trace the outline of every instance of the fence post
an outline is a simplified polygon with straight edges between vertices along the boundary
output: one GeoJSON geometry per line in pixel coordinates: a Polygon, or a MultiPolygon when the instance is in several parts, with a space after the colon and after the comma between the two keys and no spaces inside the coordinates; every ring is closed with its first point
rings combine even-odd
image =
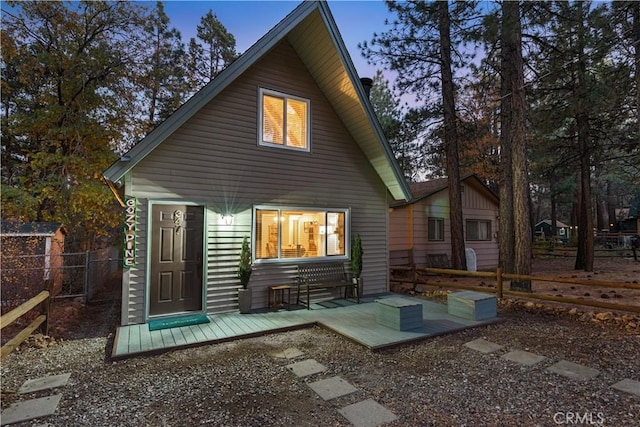
{"type": "Polygon", "coordinates": [[[417,276],[416,265],[415,263],[411,263],[411,278],[413,287],[413,291],[415,292],[417,287],[417,276]]]}
{"type": "Polygon", "coordinates": [[[497,291],[497,295],[498,299],[502,299],[503,297],[503,285],[502,270],[499,266],[496,271],[497,291]]]}
{"type": "Polygon", "coordinates": [[[45,289],[49,292],[49,296],[41,303],[41,314],[45,316],[45,320],[40,327],[40,330],[43,335],[48,336],[49,334],[49,326],[51,309],[51,302],[53,295],[52,296],[53,288],[53,280],[45,280],[45,289]]]}
{"type": "Polygon", "coordinates": [[[87,303],[89,299],[89,279],[90,257],[90,251],[86,251],[85,254],[85,260],[84,281],[84,298],[87,303]]]}

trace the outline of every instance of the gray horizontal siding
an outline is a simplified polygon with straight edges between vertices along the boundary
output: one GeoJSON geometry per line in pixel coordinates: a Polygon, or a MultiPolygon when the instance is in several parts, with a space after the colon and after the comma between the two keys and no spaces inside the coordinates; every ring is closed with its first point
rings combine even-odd
{"type": "MultiPolygon", "coordinates": [[[[243,235],[251,234],[252,209],[253,205],[287,205],[299,207],[351,208],[351,232],[361,234],[365,253],[363,274],[367,293],[386,291],[388,269],[387,190],[291,47],[284,41],[219,95],[137,165],[132,171],[129,192],[138,197],[153,201],[186,201],[204,205],[207,209],[206,241],[208,260],[206,268],[206,307],[208,312],[237,310],[237,281],[235,274],[243,235]],[[257,107],[259,86],[311,99],[311,153],[257,145],[257,107]],[[220,225],[218,219],[221,213],[234,214],[234,225],[220,225]]],[[[295,264],[257,265],[251,280],[254,307],[266,307],[268,285],[292,283],[295,278],[295,264]]],[[[144,300],[132,302],[140,289],[144,290],[144,275],[132,276],[129,285],[130,295],[127,303],[131,310],[130,322],[135,323],[144,318],[144,300]]],[[[139,215],[139,220],[146,223],[146,216],[139,215]]]]}

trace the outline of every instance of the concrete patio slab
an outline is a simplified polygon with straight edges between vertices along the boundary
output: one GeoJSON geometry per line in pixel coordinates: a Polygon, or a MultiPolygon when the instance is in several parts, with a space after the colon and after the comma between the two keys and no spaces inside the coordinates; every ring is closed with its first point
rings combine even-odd
{"type": "Polygon", "coordinates": [[[291,370],[297,377],[304,377],[312,375],[323,372],[328,368],[313,359],[306,360],[287,365],[287,368],[291,370]]]}
{"type": "Polygon", "coordinates": [[[636,395],[636,396],[640,396],[640,381],[637,381],[629,379],[624,379],[614,384],[611,387],[621,391],[636,395]]]}
{"type": "Polygon", "coordinates": [[[372,399],[368,399],[337,410],[342,415],[352,424],[357,427],[376,427],[396,420],[397,418],[393,413],[372,399]]]}
{"type": "Polygon", "coordinates": [[[359,390],[345,380],[338,376],[335,376],[330,378],[321,380],[308,384],[310,388],[326,401],[353,393],[354,392],[359,390]]]}
{"type": "Polygon", "coordinates": [[[464,346],[483,353],[488,354],[499,350],[503,348],[503,346],[489,341],[484,339],[478,339],[465,343],[464,346]]]}
{"type": "Polygon", "coordinates": [[[546,369],[549,371],[574,380],[588,380],[593,378],[599,375],[599,371],[591,368],[568,361],[562,360],[551,366],[546,369]]]}
{"type": "Polygon", "coordinates": [[[61,393],[56,395],[18,402],[13,404],[2,412],[0,416],[0,425],[7,425],[26,421],[50,415],[54,413],[62,397],[61,393]]]}
{"type": "Polygon", "coordinates": [[[273,357],[284,359],[294,359],[303,356],[304,354],[303,352],[296,348],[289,348],[273,353],[273,357]]]}
{"type": "Polygon", "coordinates": [[[18,391],[18,393],[23,394],[60,387],[67,385],[69,379],[71,375],[69,372],[64,374],[44,377],[36,379],[25,381],[22,385],[18,391]]]}
{"type": "Polygon", "coordinates": [[[546,358],[545,356],[537,355],[537,354],[522,350],[513,350],[501,356],[501,358],[514,362],[527,366],[532,366],[545,360],[546,358]]]}

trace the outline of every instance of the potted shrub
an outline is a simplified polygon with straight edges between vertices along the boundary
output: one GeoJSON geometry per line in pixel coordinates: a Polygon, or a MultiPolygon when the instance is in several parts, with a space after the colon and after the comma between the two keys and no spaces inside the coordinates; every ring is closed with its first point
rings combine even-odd
{"type": "Polygon", "coordinates": [[[361,238],[359,234],[358,234],[353,237],[351,248],[351,264],[353,276],[353,283],[358,285],[358,292],[361,297],[362,294],[362,280],[361,276],[362,268],[362,263],[363,251],[361,242],[361,238]]]}
{"type": "Polygon", "coordinates": [[[251,302],[252,294],[251,289],[248,288],[248,285],[252,271],[251,252],[247,236],[245,236],[243,240],[237,274],[239,280],[242,287],[238,291],[239,309],[240,313],[249,313],[251,310],[251,302]]]}

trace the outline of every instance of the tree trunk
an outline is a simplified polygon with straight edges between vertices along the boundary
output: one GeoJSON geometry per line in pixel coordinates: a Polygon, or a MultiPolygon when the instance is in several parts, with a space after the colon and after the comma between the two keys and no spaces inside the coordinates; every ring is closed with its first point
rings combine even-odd
{"type": "MultiPolygon", "coordinates": [[[[502,76],[501,91],[502,98],[501,105],[501,160],[502,172],[500,215],[500,240],[499,245],[500,263],[504,271],[527,275],[531,273],[531,233],[528,173],[526,149],[524,78],[521,39],[520,11],[518,2],[503,2],[502,10],[501,46],[502,50],[501,69],[502,76]]],[[[531,291],[531,281],[512,281],[510,288],[522,291],[531,291]]]]}
{"type": "Polygon", "coordinates": [[[576,112],[575,117],[577,129],[577,137],[580,166],[580,194],[578,233],[578,245],[575,264],[575,270],[582,269],[586,271],[593,271],[594,256],[593,221],[590,178],[591,174],[591,151],[590,146],[591,140],[590,125],[588,113],[588,94],[586,82],[585,43],[585,33],[582,4],[578,2],[578,15],[579,19],[577,39],[578,49],[576,73],[576,112]]]}
{"type": "Polygon", "coordinates": [[[515,272],[513,252],[515,245],[514,232],[513,198],[513,180],[511,134],[512,130],[511,91],[513,76],[508,67],[507,59],[509,46],[504,42],[505,34],[511,30],[507,25],[507,21],[503,11],[502,32],[501,84],[500,90],[501,95],[500,118],[501,122],[500,137],[500,189],[499,194],[500,198],[499,213],[499,265],[504,272],[511,273],[515,272]]]}
{"type": "MultiPolygon", "coordinates": [[[[511,94],[510,98],[511,112],[511,134],[513,186],[514,242],[514,274],[531,275],[531,233],[527,152],[525,120],[526,109],[524,87],[524,68],[522,54],[522,49],[520,15],[520,2],[503,2],[503,47],[506,51],[504,57],[505,63],[505,71],[512,76],[509,80],[511,84],[510,90],[511,94]]],[[[531,281],[511,281],[511,288],[523,291],[531,291],[531,281]]]]}
{"type": "MultiPolygon", "coordinates": [[[[636,96],[636,111],[640,113],[640,3],[635,1],[632,5],[633,26],[633,30],[634,58],[635,67],[634,68],[635,88],[636,96]]],[[[638,131],[640,134],[640,120],[637,120],[638,131]]]]}
{"type": "Polygon", "coordinates": [[[443,1],[439,3],[439,25],[441,68],[443,106],[444,112],[444,140],[446,148],[446,162],[448,181],[450,213],[451,253],[451,263],[453,269],[466,270],[466,263],[463,226],[462,204],[460,186],[460,180],[459,159],[456,123],[454,87],[451,66],[450,22],[449,17],[448,2],[443,1]]]}
{"type": "Polygon", "coordinates": [[[557,205],[555,189],[552,183],[551,188],[551,194],[550,198],[551,210],[551,238],[555,246],[555,241],[557,234],[557,205]]]}

